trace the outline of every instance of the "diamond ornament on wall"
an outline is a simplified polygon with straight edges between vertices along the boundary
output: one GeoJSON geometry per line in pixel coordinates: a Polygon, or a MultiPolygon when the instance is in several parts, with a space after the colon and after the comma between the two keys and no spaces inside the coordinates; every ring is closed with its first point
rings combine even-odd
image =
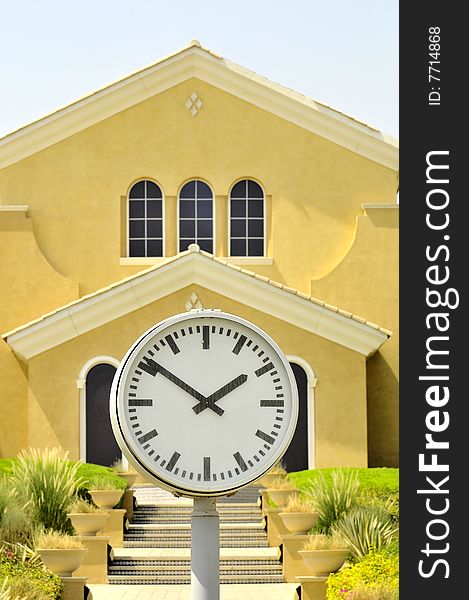
{"type": "Polygon", "coordinates": [[[190,94],[190,96],[185,100],[185,105],[193,117],[195,117],[203,106],[203,102],[195,91],[190,94]]]}
{"type": "Polygon", "coordinates": [[[199,309],[203,308],[203,306],[196,293],[194,292],[193,291],[191,295],[185,304],[186,311],[189,311],[193,309],[199,309]]]}

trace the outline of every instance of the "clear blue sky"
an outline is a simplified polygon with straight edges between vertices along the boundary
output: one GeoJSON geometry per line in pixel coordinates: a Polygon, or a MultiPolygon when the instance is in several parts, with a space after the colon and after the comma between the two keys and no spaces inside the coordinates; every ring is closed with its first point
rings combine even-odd
{"type": "Polygon", "coordinates": [[[0,136],[156,60],[195,39],[228,59],[286,86],[339,109],[398,138],[398,0],[209,0],[0,0],[1,14],[0,53],[0,136]]]}

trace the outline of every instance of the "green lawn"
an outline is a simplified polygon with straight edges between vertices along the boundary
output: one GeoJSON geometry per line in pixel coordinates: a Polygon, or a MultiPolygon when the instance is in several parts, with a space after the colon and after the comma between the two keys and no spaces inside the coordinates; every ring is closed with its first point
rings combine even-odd
{"type": "MultiPolygon", "coordinates": [[[[352,471],[357,473],[361,489],[365,490],[367,489],[374,490],[387,491],[396,493],[399,489],[399,469],[395,468],[386,468],[360,468],[340,469],[347,471],[352,471]]],[[[337,470],[337,468],[326,468],[322,469],[308,470],[290,473],[287,476],[297,488],[306,493],[310,486],[322,472],[327,480],[330,480],[332,472],[337,470]]]]}

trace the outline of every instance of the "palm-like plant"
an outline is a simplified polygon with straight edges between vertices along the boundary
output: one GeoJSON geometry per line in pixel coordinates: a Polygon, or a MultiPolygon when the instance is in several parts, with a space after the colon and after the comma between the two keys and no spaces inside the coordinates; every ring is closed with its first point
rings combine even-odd
{"type": "Polygon", "coordinates": [[[328,534],[330,533],[332,525],[351,509],[355,504],[359,486],[358,476],[355,472],[333,471],[331,474],[331,479],[329,483],[321,472],[309,491],[311,502],[319,513],[319,517],[316,528],[318,532],[328,534]]]}
{"type": "Polygon", "coordinates": [[[332,531],[343,538],[346,542],[352,554],[358,558],[363,557],[369,553],[372,548],[378,550],[395,539],[398,529],[391,516],[384,510],[380,508],[371,506],[369,507],[361,506],[355,508],[345,515],[332,526],[332,531]]]}

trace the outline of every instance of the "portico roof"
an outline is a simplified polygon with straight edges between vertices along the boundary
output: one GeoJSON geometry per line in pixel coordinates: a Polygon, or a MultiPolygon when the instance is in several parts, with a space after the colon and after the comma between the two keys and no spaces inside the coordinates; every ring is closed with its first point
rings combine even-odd
{"type": "Polygon", "coordinates": [[[389,338],[391,332],[358,316],[314,298],[294,289],[201,251],[198,245],[194,244],[186,251],[170,259],[164,264],[152,267],[50,312],[31,322],[6,333],[2,336],[17,356],[26,362],[37,355],[140,308],[192,284],[196,284],[324,338],[353,350],[365,356],[371,356],[389,338]]]}

